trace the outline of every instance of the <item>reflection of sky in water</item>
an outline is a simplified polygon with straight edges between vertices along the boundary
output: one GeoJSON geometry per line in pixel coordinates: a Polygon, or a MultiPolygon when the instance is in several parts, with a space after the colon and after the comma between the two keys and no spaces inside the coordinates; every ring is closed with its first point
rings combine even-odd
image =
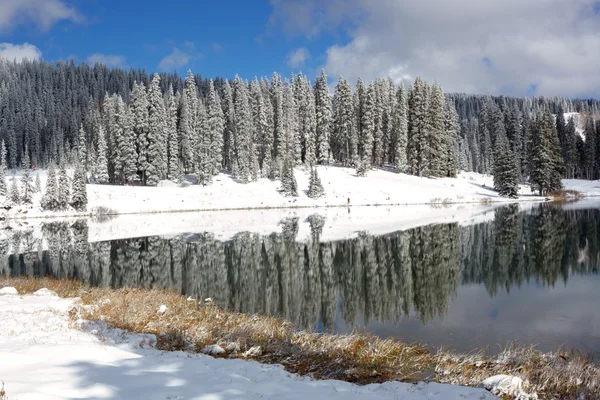
{"type": "MultiPolygon", "coordinates": [[[[367,331],[383,337],[394,337],[410,342],[419,342],[432,347],[446,346],[459,351],[470,351],[476,348],[489,347],[489,351],[497,351],[512,340],[522,344],[537,344],[541,351],[552,351],[563,345],[567,349],[575,347],[584,352],[593,352],[596,357],[600,356],[600,313],[598,309],[600,302],[600,275],[572,275],[566,285],[559,281],[553,288],[546,288],[533,282],[523,284],[521,288],[512,287],[510,293],[502,291],[492,298],[483,285],[464,285],[459,288],[457,297],[451,301],[448,311],[443,318],[436,317],[425,326],[413,312],[409,319],[405,317],[399,324],[371,322],[367,327],[367,331]]],[[[338,332],[350,332],[353,327],[348,327],[338,313],[336,317],[335,328],[338,332]]],[[[360,330],[364,330],[364,320],[361,315],[358,320],[360,330]]]]}

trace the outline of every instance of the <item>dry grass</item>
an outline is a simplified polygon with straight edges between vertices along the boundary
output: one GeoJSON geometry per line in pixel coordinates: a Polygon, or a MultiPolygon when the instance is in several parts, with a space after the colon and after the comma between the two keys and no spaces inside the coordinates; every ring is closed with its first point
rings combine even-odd
{"type": "Polygon", "coordinates": [[[8,400],[8,397],[4,388],[4,382],[0,382],[0,400],[8,400]]]}
{"type": "Polygon", "coordinates": [[[551,354],[545,354],[532,347],[522,348],[513,345],[494,357],[482,353],[458,354],[442,349],[434,355],[422,347],[363,334],[341,335],[319,334],[296,330],[293,324],[276,318],[223,311],[215,305],[190,301],[176,293],[159,290],[130,289],[116,290],[87,287],[76,281],[58,281],[50,279],[11,278],[4,280],[0,279],[0,286],[14,286],[21,294],[30,293],[45,287],[64,297],[80,297],[84,305],[93,305],[79,310],[80,314],[75,316],[93,320],[102,319],[118,328],[139,333],[156,334],[158,348],[164,350],[183,350],[199,352],[207,345],[219,344],[226,352],[217,357],[240,358],[251,358],[262,362],[282,364],[287,370],[319,379],[337,379],[362,384],[397,380],[410,382],[427,379],[438,382],[477,386],[486,378],[500,374],[515,375],[525,380],[524,389],[530,393],[537,392],[540,398],[579,399],[597,399],[600,392],[600,367],[590,359],[560,350],[551,354]],[[161,305],[167,305],[166,313],[157,312],[161,305]],[[261,351],[244,352],[259,347],[261,351]]]}
{"type": "Polygon", "coordinates": [[[561,190],[556,192],[550,193],[548,194],[554,202],[563,202],[561,203],[574,202],[583,199],[585,196],[581,193],[575,190],[561,190]]]}

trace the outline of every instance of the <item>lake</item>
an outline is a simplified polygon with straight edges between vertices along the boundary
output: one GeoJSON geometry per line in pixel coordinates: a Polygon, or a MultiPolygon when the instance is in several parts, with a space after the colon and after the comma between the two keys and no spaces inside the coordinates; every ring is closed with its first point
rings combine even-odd
{"type": "Polygon", "coordinates": [[[513,340],[521,344],[538,344],[540,349],[551,352],[561,346],[600,355],[600,252],[600,210],[593,205],[563,207],[549,204],[535,205],[525,212],[516,204],[497,208],[488,220],[467,225],[456,223],[433,224],[381,235],[373,235],[365,231],[347,239],[324,241],[321,236],[326,220],[317,213],[305,219],[287,218],[281,221],[279,232],[265,235],[245,231],[224,239],[202,230],[166,236],[150,236],[89,243],[87,220],[43,223],[40,232],[6,229],[0,237],[0,273],[6,275],[48,276],[80,279],[94,286],[161,288],[174,290],[199,299],[211,298],[222,307],[242,312],[274,315],[288,319],[303,329],[342,333],[354,330],[421,343],[432,348],[445,346],[461,352],[483,347],[494,353],[513,340]],[[309,223],[308,239],[298,240],[299,223],[309,223]]]}

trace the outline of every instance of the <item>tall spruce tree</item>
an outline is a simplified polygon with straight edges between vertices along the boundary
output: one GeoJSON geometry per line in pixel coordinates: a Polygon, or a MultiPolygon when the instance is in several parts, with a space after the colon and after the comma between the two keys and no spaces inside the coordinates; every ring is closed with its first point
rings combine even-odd
{"type": "Polygon", "coordinates": [[[518,173],[514,155],[509,145],[508,140],[505,134],[501,133],[496,139],[494,150],[494,187],[498,192],[501,197],[518,198],[518,192],[519,188],[518,181],[518,173]]]}
{"type": "Polygon", "coordinates": [[[406,173],[408,168],[407,159],[408,127],[408,101],[406,92],[402,83],[398,87],[396,94],[396,101],[393,113],[393,127],[392,140],[394,148],[394,162],[397,173],[406,173]]]}
{"type": "Polygon", "coordinates": [[[101,124],[98,129],[98,144],[97,155],[94,169],[96,177],[97,183],[104,184],[109,182],[108,166],[107,153],[107,146],[104,129],[101,124]]]}
{"type": "Polygon", "coordinates": [[[21,187],[22,203],[27,204],[32,204],[33,200],[33,194],[35,190],[33,183],[33,179],[31,175],[31,169],[29,153],[27,145],[25,147],[23,163],[23,172],[21,178],[21,187]]]}
{"type": "Polygon", "coordinates": [[[56,171],[54,165],[51,163],[48,169],[45,192],[42,198],[41,205],[44,210],[56,210],[59,208],[58,195],[58,189],[56,175],[56,171]]]}
{"type": "Polygon", "coordinates": [[[75,169],[72,182],[72,190],[71,205],[75,210],[80,211],[85,211],[87,208],[88,199],[87,201],[87,191],[85,182],[84,171],[82,167],[79,164],[75,169]]]}
{"type": "Polygon", "coordinates": [[[174,181],[180,177],[180,164],[179,159],[180,159],[178,134],[177,130],[178,112],[178,100],[173,91],[173,87],[171,83],[167,92],[165,108],[167,115],[166,125],[168,145],[167,149],[168,155],[168,172],[167,174],[169,179],[174,181]]]}
{"type": "Polygon", "coordinates": [[[84,166],[87,166],[87,146],[86,131],[85,133],[83,122],[80,126],[78,140],[77,152],[78,154],[79,162],[83,163],[84,166]]]}
{"type": "Polygon", "coordinates": [[[310,172],[308,193],[307,191],[308,197],[315,199],[322,197],[325,194],[324,189],[317,171],[318,168],[312,167],[310,172]]]}
{"type": "Polygon", "coordinates": [[[447,149],[451,142],[446,138],[447,134],[445,127],[445,111],[444,113],[445,101],[443,91],[437,82],[432,85],[427,116],[427,134],[423,145],[426,162],[423,167],[423,175],[436,177],[447,176],[447,165],[448,155],[451,154],[451,150],[447,149]]]}
{"type": "Polygon", "coordinates": [[[13,176],[11,183],[10,191],[9,196],[9,200],[12,205],[17,205],[21,204],[21,200],[22,200],[17,183],[17,181],[16,176],[13,176]]]}
{"type": "Polygon", "coordinates": [[[58,208],[61,210],[65,210],[68,208],[70,201],[70,183],[66,168],[66,163],[62,162],[59,168],[58,183],[58,208]]]}
{"type": "Polygon", "coordinates": [[[334,145],[332,152],[335,158],[345,165],[350,166],[354,165],[358,160],[358,139],[355,121],[354,105],[351,87],[346,79],[341,76],[335,89],[334,100],[334,124],[332,141],[334,145]]]}
{"type": "Polygon", "coordinates": [[[459,152],[458,133],[459,128],[458,117],[453,101],[446,101],[445,108],[445,128],[443,149],[445,150],[444,153],[442,168],[442,176],[449,177],[456,177],[458,166],[458,156],[459,152]]]}
{"type": "Polygon", "coordinates": [[[428,176],[428,171],[429,161],[427,157],[429,153],[428,149],[429,145],[427,142],[429,135],[428,113],[429,105],[429,90],[427,84],[423,81],[421,77],[417,77],[408,94],[408,103],[409,107],[408,120],[408,133],[407,156],[409,168],[412,175],[423,176],[428,176]]]}
{"type": "Polygon", "coordinates": [[[210,80],[209,87],[209,92],[207,100],[207,110],[208,116],[207,127],[211,145],[211,171],[212,175],[216,175],[220,172],[222,165],[223,142],[225,122],[223,113],[219,99],[214,88],[214,84],[212,80],[210,80]]]}
{"type": "Polygon", "coordinates": [[[239,178],[243,183],[247,183],[250,178],[250,172],[253,149],[252,142],[254,128],[252,122],[252,115],[248,98],[248,90],[245,83],[240,77],[236,75],[234,83],[234,119],[233,142],[233,153],[234,157],[232,170],[237,178],[239,178]]]}
{"type": "Polygon", "coordinates": [[[316,153],[317,162],[322,165],[329,164],[331,159],[330,140],[333,121],[332,100],[329,94],[329,90],[327,80],[327,76],[322,69],[320,76],[316,78],[314,86],[315,107],[316,115],[316,153]]]}
{"type": "Polygon", "coordinates": [[[4,144],[4,140],[1,140],[0,143],[0,194],[1,196],[5,196],[7,194],[6,173],[6,149],[4,144]]]}
{"type": "Polygon", "coordinates": [[[133,119],[133,130],[135,137],[135,145],[137,150],[136,159],[137,169],[140,173],[142,182],[146,183],[146,172],[148,169],[148,145],[149,119],[148,109],[149,109],[147,92],[145,84],[134,82],[131,94],[131,100],[130,107],[133,119]]]}
{"type": "Polygon", "coordinates": [[[168,161],[166,157],[167,139],[166,113],[160,87],[160,75],[154,74],[152,81],[148,89],[148,119],[149,123],[148,136],[148,162],[147,179],[146,183],[151,186],[156,186],[160,180],[165,178],[165,173],[167,170],[168,161]]]}

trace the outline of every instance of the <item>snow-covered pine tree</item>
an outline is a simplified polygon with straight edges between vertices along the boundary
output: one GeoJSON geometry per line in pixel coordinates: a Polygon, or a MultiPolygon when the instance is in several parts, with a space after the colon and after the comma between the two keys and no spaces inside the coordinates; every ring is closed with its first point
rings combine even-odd
{"type": "Polygon", "coordinates": [[[79,165],[77,165],[74,172],[72,183],[72,190],[71,205],[75,210],[80,211],[85,211],[87,208],[88,199],[87,201],[87,192],[83,168],[79,165]]]}
{"type": "Polygon", "coordinates": [[[80,126],[78,140],[78,144],[77,149],[79,161],[80,162],[85,166],[87,166],[87,146],[86,131],[85,133],[83,122],[80,126]]]}
{"type": "Polygon", "coordinates": [[[251,142],[253,135],[252,115],[248,98],[248,91],[247,86],[237,74],[234,81],[234,129],[233,134],[234,164],[237,168],[233,169],[236,175],[243,183],[247,183],[250,177],[251,155],[252,146],[251,142]]]}
{"type": "Polygon", "coordinates": [[[427,140],[428,138],[428,124],[429,92],[428,87],[421,77],[417,77],[414,83],[411,87],[408,93],[408,128],[407,159],[411,174],[419,176],[426,175],[429,160],[427,160],[428,148],[427,140]]]}
{"type": "MultiPolygon", "coordinates": [[[[166,140],[167,128],[166,113],[160,87],[160,77],[156,72],[148,89],[148,119],[149,123],[148,134],[148,162],[147,179],[146,183],[151,186],[156,186],[161,179],[165,178],[165,173],[167,170],[166,150],[167,146],[166,140]]],[[[194,111],[190,110],[194,116],[194,111]]],[[[193,128],[191,132],[196,132],[193,128]]],[[[195,92],[195,84],[193,88],[195,92]]],[[[186,91],[188,90],[186,85],[186,91]]]]}
{"type": "Polygon", "coordinates": [[[275,128],[274,121],[274,112],[269,83],[267,79],[262,77],[260,83],[263,101],[263,107],[265,115],[266,125],[265,133],[262,139],[262,145],[264,149],[261,162],[261,175],[264,177],[269,177],[272,175],[271,168],[273,164],[273,159],[275,150],[274,147],[274,132],[275,128]]]}
{"type": "Polygon", "coordinates": [[[298,186],[297,181],[295,177],[294,170],[294,162],[291,155],[286,155],[284,158],[281,173],[281,179],[282,189],[283,193],[287,196],[298,196],[298,186]]]}
{"type": "Polygon", "coordinates": [[[22,203],[27,204],[32,204],[33,200],[34,187],[33,183],[33,179],[31,175],[31,167],[28,146],[26,145],[24,150],[23,161],[23,173],[21,177],[21,187],[22,203]]]}
{"type": "Polygon", "coordinates": [[[387,82],[381,78],[377,78],[374,85],[375,105],[373,116],[374,128],[373,133],[372,156],[372,166],[379,167],[383,165],[385,153],[387,146],[386,138],[384,134],[386,113],[389,103],[388,89],[386,88],[387,82]]]}
{"type": "Polygon", "coordinates": [[[392,139],[394,146],[394,159],[396,171],[400,173],[406,173],[408,168],[407,161],[408,124],[408,102],[406,92],[402,83],[400,83],[396,93],[396,103],[393,112],[393,130],[392,139]]]}
{"type": "Polygon", "coordinates": [[[194,150],[194,162],[197,179],[197,184],[205,186],[211,184],[213,165],[211,149],[210,134],[208,126],[208,118],[206,108],[202,100],[198,100],[197,121],[197,134],[198,136],[195,141],[196,148],[194,150]]]}
{"type": "Polygon", "coordinates": [[[284,112],[284,106],[285,104],[283,87],[280,76],[276,73],[274,73],[271,82],[271,94],[273,105],[274,133],[273,137],[274,141],[273,158],[274,156],[274,165],[278,171],[272,168],[272,173],[278,176],[280,167],[282,168],[283,158],[286,152],[287,145],[286,132],[286,124],[284,112]]]}
{"type": "Polygon", "coordinates": [[[429,105],[427,117],[427,135],[423,144],[426,150],[426,156],[427,162],[426,167],[423,171],[423,176],[431,176],[440,177],[445,176],[446,159],[448,152],[445,146],[450,143],[446,138],[444,109],[445,105],[445,100],[443,92],[439,84],[435,82],[432,87],[429,99],[429,105]]]}
{"type": "Polygon", "coordinates": [[[300,131],[299,108],[299,94],[301,91],[297,82],[298,78],[293,76],[291,82],[286,80],[284,94],[284,112],[286,123],[286,139],[287,143],[286,152],[292,156],[291,160],[294,166],[301,163],[301,138],[300,131]]]}
{"type": "Polygon", "coordinates": [[[257,160],[261,168],[261,175],[265,176],[264,172],[269,170],[271,157],[272,145],[272,132],[269,132],[269,128],[267,118],[267,109],[270,105],[270,101],[267,97],[266,102],[263,96],[263,92],[257,78],[255,77],[250,86],[250,91],[252,110],[252,114],[255,136],[254,144],[256,144],[257,160]],[[269,165],[265,166],[265,159],[268,164],[269,165]]]}
{"type": "Polygon", "coordinates": [[[442,172],[442,176],[449,177],[455,177],[457,173],[459,148],[458,137],[459,124],[458,123],[458,116],[453,101],[449,100],[445,102],[445,129],[444,140],[445,142],[443,147],[445,151],[442,172]]]}
{"type": "Polygon", "coordinates": [[[309,181],[309,188],[307,193],[308,197],[315,199],[322,197],[325,194],[324,189],[317,171],[317,167],[312,167],[311,169],[309,181]]]}
{"type": "Polygon", "coordinates": [[[317,121],[315,99],[313,91],[309,81],[306,77],[303,78],[301,87],[302,93],[300,111],[302,139],[304,160],[305,165],[312,166],[316,164],[317,160],[317,141],[316,137],[317,121]]]}
{"type": "Polygon", "coordinates": [[[180,174],[179,151],[179,145],[177,128],[178,114],[178,102],[177,98],[174,94],[172,85],[170,85],[166,96],[165,105],[167,116],[167,125],[166,123],[168,146],[167,150],[168,154],[168,178],[173,181],[179,178],[180,174]]]}
{"type": "Polygon", "coordinates": [[[13,176],[10,189],[9,198],[10,203],[14,205],[17,205],[21,203],[21,198],[17,184],[17,181],[16,176],[13,176]]]}
{"type": "Polygon", "coordinates": [[[144,83],[140,83],[134,82],[131,94],[130,108],[133,118],[133,129],[135,137],[135,144],[137,151],[135,160],[137,169],[141,174],[142,183],[146,183],[146,172],[148,168],[148,160],[147,156],[148,146],[149,117],[148,112],[148,104],[147,91],[144,83]]]}
{"type": "Polygon", "coordinates": [[[362,177],[366,177],[368,173],[371,168],[371,162],[370,158],[365,156],[366,157],[362,157],[358,163],[356,168],[356,172],[357,176],[362,177]]]}
{"type": "Polygon", "coordinates": [[[58,205],[59,209],[64,210],[68,208],[70,200],[70,184],[66,169],[66,163],[62,162],[59,167],[58,184],[58,205]]]}
{"type": "Polygon", "coordinates": [[[180,146],[180,153],[185,172],[192,171],[193,165],[195,144],[197,133],[196,129],[197,125],[197,118],[198,102],[196,82],[192,73],[189,69],[185,81],[185,87],[181,100],[179,126],[180,146]]]}
{"type": "Polygon", "coordinates": [[[6,149],[4,144],[4,140],[0,140],[0,158],[1,156],[0,163],[0,195],[4,196],[7,194],[6,173],[6,149]]]}
{"type": "Polygon", "coordinates": [[[334,100],[334,119],[333,136],[332,141],[334,145],[332,152],[335,158],[347,166],[354,165],[358,158],[358,142],[357,131],[355,125],[355,119],[353,98],[351,88],[347,80],[342,77],[340,77],[335,89],[334,100]]]}
{"type": "Polygon", "coordinates": [[[119,119],[121,137],[118,138],[119,154],[122,161],[118,164],[122,167],[120,173],[122,178],[122,182],[132,182],[138,179],[137,170],[138,166],[136,160],[138,159],[138,155],[136,151],[136,135],[134,129],[134,118],[129,107],[123,103],[118,106],[121,107],[119,119]]]}
{"type": "Polygon", "coordinates": [[[59,206],[58,199],[58,190],[57,183],[55,166],[51,163],[48,168],[46,185],[45,192],[43,196],[41,201],[41,205],[44,210],[57,210],[59,206]]]}
{"type": "Polygon", "coordinates": [[[530,173],[530,178],[532,185],[532,189],[536,190],[542,195],[561,189],[562,185],[561,179],[563,166],[560,154],[560,146],[553,116],[548,111],[542,115],[537,115],[533,122],[533,128],[531,133],[530,154],[528,161],[528,166],[530,173]]]}
{"type": "Polygon", "coordinates": [[[517,198],[519,189],[518,182],[518,173],[515,161],[514,154],[510,148],[508,141],[505,134],[503,133],[497,136],[494,151],[494,187],[502,197],[517,198]]]}
{"type": "Polygon", "coordinates": [[[332,100],[329,94],[329,90],[327,80],[327,76],[323,69],[320,76],[315,81],[314,90],[316,118],[316,152],[317,162],[322,165],[329,164],[331,158],[330,143],[331,132],[333,121],[332,100]]]}
{"type": "Polygon", "coordinates": [[[365,101],[364,106],[361,107],[362,109],[360,124],[362,131],[362,135],[359,140],[359,156],[361,160],[361,166],[356,168],[370,170],[371,168],[373,156],[373,144],[376,127],[375,121],[376,111],[376,99],[375,86],[371,82],[366,90],[365,101]]]}
{"type": "Polygon", "coordinates": [[[34,188],[34,193],[40,193],[41,191],[41,182],[39,174],[39,172],[36,173],[34,188]]]}
{"type": "Polygon", "coordinates": [[[95,165],[95,171],[96,179],[97,183],[104,184],[109,182],[108,166],[107,153],[107,146],[104,129],[102,125],[99,125],[98,130],[98,138],[97,136],[98,144],[97,155],[95,165]]]}
{"type": "Polygon", "coordinates": [[[222,158],[223,160],[223,167],[228,170],[233,171],[234,164],[232,161],[231,157],[233,146],[234,119],[235,111],[233,96],[233,90],[228,80],[227,79],[223,85],[223,97],[221,104],[223,110],[224,120],[223,152],[222,158]]]}
{"type": "Polygon", "coordinates": [[[207,108],[208,118],[207,123],[208,135],[210,139],[211,146],[210,150],[211,156],[211,175],[216,175],[221,171],[223,159],[222,160],[223,150],[223,142],[225,122],[223,113],[220,102],[215,90],[213,81],[210,79],[209,86],[209,92],[207,100],[207,108]]]}

